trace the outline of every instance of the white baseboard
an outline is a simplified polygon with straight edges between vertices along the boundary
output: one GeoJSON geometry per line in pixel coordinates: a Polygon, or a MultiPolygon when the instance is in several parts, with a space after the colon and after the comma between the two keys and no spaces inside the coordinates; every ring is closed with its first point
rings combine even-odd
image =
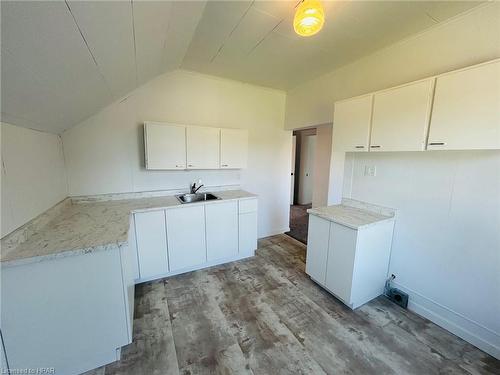
{"type": "Polygon", "coordinates": [[[272,236],[285,233],[286,232],[290,231],[290,228],[288,227],[281,229],[272,230],[268,232],[263,235],[259,236],[259,239],[264,238],[271,236],[272,236]]]}
{"type": "Polygon", "coordinates": [[[449,331],[494,357],[500,360],[500,335],[484,326],[420,294],[395,282],[392,285],[409,294],[409,300],[408,309],[430,320],[436,324],[449,331]]]}
{"type": "Polygon", "coordinates": [[[235,256],[215,260],[206,262],[206,263],[177,270],[167,273],[150,277],[136,279],[134,284],[138,284],[146,282],[164,278],[181,274],[214,266],[235,261],[240,260],[251,257],[255,255],[255,251],[248,253],[242,253],[235,256]]]}

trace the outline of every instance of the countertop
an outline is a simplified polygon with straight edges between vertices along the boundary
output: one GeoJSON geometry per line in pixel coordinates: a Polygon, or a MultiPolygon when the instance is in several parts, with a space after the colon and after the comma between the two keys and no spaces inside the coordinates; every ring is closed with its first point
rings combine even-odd
{"type": "Polygon", "coordinates": [[[308,213],[322,218],[348,227],[356,230],[385,221],[395,219],[395,210],[388,208],[377,206],[364,202],[356,201],[349,199],[343,199],[342,204],[324,207],[313,208],[307,210],[308,213]]]}
{"type": "Polygon", "coordinates": [[[242,190],[228,190],[224,191],[212,192],[221,199],[204,202],[199,202],[182,205],[175,196],[167,196],[105,201],[81,201],[68,204],[51,220],[18,243],[2,239],[2,251],[0,259],[2,266],[18,265],[28,262],[36,262],[58,257],[82,254],[119,247],[127,244],[131,213],[184,206],[215,204],[219,202],[257,197],[253,194],[242,190]]]}

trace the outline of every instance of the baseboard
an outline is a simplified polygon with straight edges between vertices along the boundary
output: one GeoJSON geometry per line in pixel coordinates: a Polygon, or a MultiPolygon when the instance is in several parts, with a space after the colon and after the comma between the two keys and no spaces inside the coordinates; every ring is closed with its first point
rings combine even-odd
{"type": "Polygon", "coordinates": [[[500,360],[500,335],[484,326],[420,294],[395,282],[392,284],[398,288],[409,294],[409,300],[408,309],[424,317],[468,342],[496,358],[500,360]]]}
{"type": "Polygon", "coordinates": [[[244,259],[251,257],[255,255],[255,251],[248,253],[241,253],[234,256],[215,260],[206,262],[206,263],[177,270],[167,273],[150,277],[140,278],[135,280],[135,285],[142,283],[160,279],[185,273],[203,269],[227,263],[244,259]]]}
{"type": "Polygon", "coordinates": [[[290,231],[290,228],[288,227],[281,229],[272,230],[265,234],[261,236],[259,236],[259,239],[268,237],[276,235],[285,233],[286,232],[290,231]]]}

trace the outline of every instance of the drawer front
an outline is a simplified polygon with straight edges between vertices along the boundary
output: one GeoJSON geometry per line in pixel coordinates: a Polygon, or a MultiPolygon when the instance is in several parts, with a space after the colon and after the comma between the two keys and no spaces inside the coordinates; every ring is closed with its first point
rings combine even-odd
{"type": "Polygon", "coordinates": [[[257,199],[255,198],[253,199],[248,199],[240,200],[239,203],[239,214],[251,213],[252,212],[257,212],[257,199]]]}

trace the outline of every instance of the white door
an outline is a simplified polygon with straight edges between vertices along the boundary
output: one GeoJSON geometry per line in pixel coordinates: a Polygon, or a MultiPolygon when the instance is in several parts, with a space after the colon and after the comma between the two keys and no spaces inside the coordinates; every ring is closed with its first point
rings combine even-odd
{"type": "Polygon", "coordinates": [[[167,237],[170,271],[174,271],[192,267],[206,262],[205,220],[204,206],[199,205],[190,207],[172,208],[165,210],[167,227],[167,237]]]}
{"type": "Polygon", "coordinates": [[[372,126],[370,145],[370,151],[420,151],[425,150],[427,132],[429,121],[432,97],[432,92],[433,78],[423,81],[411,84],[374,94],[372,126]]]}
{"type": "Polygon", "coordinates": [[[500,59],[494,62],[443,75],[437,78],[428,142],[428,149],[462,150],[467,149],[500,149],[500,59]]]}
{"type": "Polygon", "coordinates": [[[290,201],[290,205],[294,205],[294,198],[295,178],[295,168],[296,162],[295,164],[296,152],[296,135],[292,135],[292,146],[291,167],[291,182],[290,201]]]}
{"type": "Polygon", "coordinates": [[[344,151],[368,151],[369,138],[371,121],[372,107],[372,94],[338,102],[335,103],[334,111],[333,132],[333,152],[344,151]]]}
{"type": "Polygon", "coordinates": [[[238,201],[230,201],[229,202],[209,204],[205,206],[206,228],[206,236],[207,258],[208,261],[227,258],[238,255],[238,201]]]}
{"type": "Polygon", "coordinates": [[[156,211],[144,212],[134,214],[139,270],[139,275],[141,279],[145,279],[164,274],[168,272],[167,244],[166,235],[165,217],[163,209],[156,211]]]}
{"type": "Polygon", "coordinates": [[[157,123],[148,123],[144,123],[145,153],[145,161],[147,169],[167,170],[170,169],[186,169],[186,127],[181,125],[176,125],[157,123]]]}
{"type": "Polygon", "coordinates": [[[309,215],[308,238],[306,260],[306,273],[319,283],[325,286],[327,263],[329,240],[330,230],[330,221],[325,220],[313,215],[309,215]]]}
{"type": "Polygon", "coordinates": [[[219,169],[220,139],[220,128],[215,128],[205,127],[189,126],[186,130],[187,158],[187,169],[219,169]]]}
{"type": "Polygon", "coordinates": [[[225,169],[237,169],[246,168],[247,164],[248,142],[248,131],[244,129],[220,129],[220,168],[225,169]]]}
{"type": "Polygon", "coordinates": [[[314,166],[316,146],[316,136],[314,135],[303,136],[301,140],[300,166],[299,187],[299,204],[310,204],[312,201],[312,197],[314,173],[314,166]]]}
{"type": "Polygon", "coordinates": [[[356,245],[357,231],[339,224],[331,223],[329,244],[329,248],[326,277],[326,287],[339,298],[343,300],[346,304],[350,304],[351,296],[351,290],[354,267],[354,262],[356,250],[356,245]]]}

